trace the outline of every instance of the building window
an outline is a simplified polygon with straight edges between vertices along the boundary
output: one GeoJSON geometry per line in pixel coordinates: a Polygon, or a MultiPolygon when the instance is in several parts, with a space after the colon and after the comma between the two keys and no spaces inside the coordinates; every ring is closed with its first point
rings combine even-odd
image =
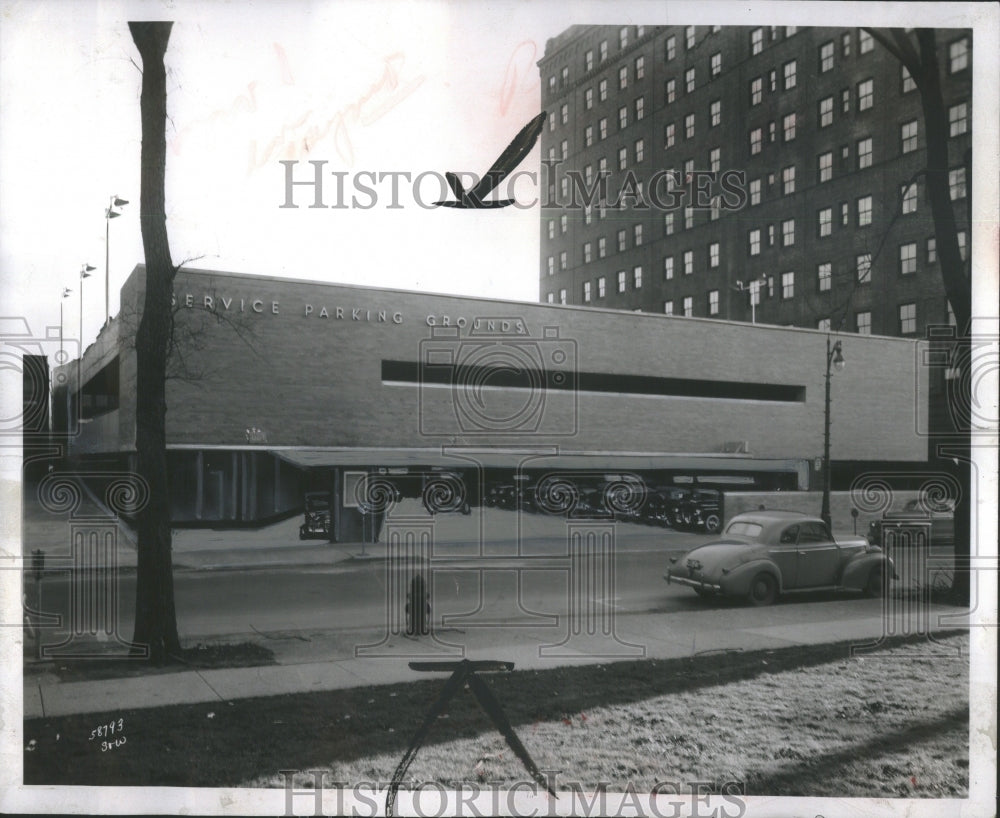
{"type": "Polygon", "coordinates": [[[841,36],[842,55],[846,57],[850,55],[851,51],[851,32],[846,32],[841,36]]]}
{"type": "Polygon", "coordinates": [[[820,292],[828,291],[831,289],[832,273],[832,265],[829,261],[817,265],[817,285],[820,292]]]}
{"type": "Polygon", "coordinates": [[[635,142],[634,150],[636,163],[642,162],[644,158],[644,139],[640,139],[635,142]]]}
{"type": "Polygon", "coordinates": [[[664,314],[669,316],[673,316],[673,301],[669,300],[664,302],[664,314]]]}
{"type": "Polygon", "coordinates": [[[858,111],[863,111],[872,107],[874,95],[873,86],[874,86],[873,79],[867,79],[857,84],[858,111]]]}
{"type": "Polygon", "coordinates": [[[685,44],[686,50],[690,50],[695,46],[696,31],[694,26],[687,26],[685,29],[685,44]]]}
{"type": "Polygon", "coordinates": [[[818,211],[818,236],[823,237],[830,236],[832,232],[832,208],[826,208],[818,211]]]}
{"type": "Polygon", "coordinates": [[[841,205],[841,222],[844,227],[848,226],[850,222],[849,215],[849,206],[847,202],[843,202],[841,205]]]}
{"type": "Polygon", "coordinates": [[[664,148],[667,149],[673,147],[675,143],[675,123],[670,123],[665,126],[664,135],[664,148]]]}
{"type": "Polygon", "coordinates": [[[553,275],[555,270],[555,261],[554,257],[550,256],[547,259],[547,275],[553,275]]]}
{"type": "Polygon", "coordinates": [[[554,303],[554,294],[550,292],[551,293],[547,293],[547,303],[551,303],[550,304],[554,303]]]}
{"type": "Polygon", "coordinates": [[[628,70],[627,66],[621,66],[619,70],[619,86],[621,90],[627,88],[628,82],[628,70]]]}
{"type": "Polygon", "coordinates": [[[694,208],[690,206],[686,206],[684,209],[684,219],[685,229],[692,229],[694,222],[694,208]]]}
{"type": "Polygon", "coordinates": [[[560,270],[567,270],[567,251],[561,251],[560,254],[559,264],[560,270]]]}
{"type": "Polygon", "coordinates": [[[859,169],[863,169],[872,166],[872,139],[868,137],[857,142],[857,160],[859,169]]]}
{"type": "Polygon", "coordinates": [[[790,166],[782,169],[782,181],[783,195],[789,195],[795,192],[795,166],[790,166]]]}
{"type": "Polygon", "coordinates": [[[638,247],[642,245],[643,241],[643,225],[640,223],[633,226],[634,245],[638,247]]]}
{"type": "Polygon", "coordinates": [[[817,321],[817,329],[821,331],[829,332],[831,328],[831,318],[822,318],[817,321]]]}
{"type": "Polygon", "coordinates": [[[872,221],[872,196],[868,195],[869,196],[859,197],[856,202],[857,206],[857,223],[859,227],[869,226],[872,221]]]}
{"type": "Polygon", "coordinates": [[[561,145],[561,158],[564,160],[568,159],[568,140],[562,140],[561,145]]]}
{"type": "Polygon", "coordinates": [[[589,72],[593,68],[594,64],[594,54],[592,49],[586,52],[585,57],[585,72],[589,72]]]}
{"type": "Polygon", "coordinates": [[[760,229],[755,229],[750,231],[748,235],[749,245],[749,255],[754,256],[759,255],[761,248],[761,233],[760,229]]]}
{"type": "Polygon", "coordinates": [[[606,277],[602,276],[598,278],[598,298],[604,298],[606,294],[606,277]]]}
{"type": "Polygon", "coordinates": [[[750,206],[759,205],[761,201],[761,179],[755,179],[750,181],[750,206]]]}
{"type": "Polygon", "coordinates": [[[907,214],[912,213],[917,211],[918,198],[918,190],[917,183],[915,182],[909,185],[904,185],[901,187],[902,213],[907,214]]]}
{"type": "Polygon", "coordinates": [[[820,62],[820,73],[824,73],[830,70],[834,67],[834,51],[835,49],[833,40],[821,45],[819,52],[820,62]]]}
{"type": "Polygon", "coordinates": [[[901,148],[901,153],[905,154],[913,151],[917,149],[918,135],[918,123],[916,119],[902,125],[900,130],[901,148]]]}
{"type": "Polygon", "coordinates": [[[794,245],[795,237],[795,222],[793,218],[782,222],[782,246],[790,246],[794,245]]]}
{"type": "Polygon", "coordinates": [[[618,166],[619,170],[625,170],[627,166],[627,147],[621,147],[618,152],[618,166]]]}
{"type": "Polygon", "coordinates": [[[797,63],[795,59],[783,65],[784,81],[783,90],[790,90],[796,86],[797,76],[797,63]]]}
{"type": "Polygon", "coordinates": [[[569,70],[568,66],[564,66],[561,70],[561,87],[565,88],[569,82],[569,70]]]}
{"type": "Polygon", "coordinates": [[[586,242],[583,246],[583,255],[584,263],[590,263],[592,260],[592,242],[586,242]]]}
{"type": "Polygon", "coordinates": [[[965,198],[967,194],[965,168],[959,167],[949,171],[949,190],[951,200],[955,200],[965,198]]]}
{"type": "Polygon", "coordinates": [[[769,224],[768,227],[768,246],[773,247],[775,243],[775,228],[773,224],[769,224]]]}
{"type": "Polygon", "coordinates": [[[591,206],[587,205],[584,209],[584,219],[586,225],[590,225],[593,220],[593,212],[591,206]]]}
{"type": "Polygon", "coordinates": [[[585,109],[588,110],[592,109],[593,105],[593,88],[588,88],[585,92],[585,109]]]}
{"type": "Polygon", "coordinates": [[[858,283],[865,284],[870,283],[871,279],[871,253],[857,254],[856,261],[856,267],[858,283]]]}
{"type": "Polygon", "coordinates": [[[932,236],[926,240],[926,259],[928,264],[932,264],[936,262],[937,258],[936,251],[936,238],[932,236]]]}
{"type": "Polygon", "coordinates": [[[751,32],[751,49],[752,55],[760,54],[763,49],[764,33],[762,28],[757,28],[751,32]]]}
{"type": "Polygon", "coordinates": [[[899,331],[901,335],[916,333],[916,303],[907,303],[899,305],[899,331]]]}
{"type": "Polygon", "coordinates": [[[828,181],[832,178],[832,152],[826,152],[818,156],[818,177],[820,183],[828,181]]]}
{"type": "Polygon", "coordinates": [[[665,99],[667,104],[674,103],[676,96],[676,79],[669,79],[665,85],[665,99]]]}
{"type": "Polygon", "coordinates": [[[968,67],[968,38],[962,38],[949,45],[949,67],[950,73],[955,73],[968,67]]]}
{"type": "Polygon", "coordinates": [[[899,246],[899,253],[900,275],[907,275],[915,273],[916,269],[917,254],[916,243],[908,243],[899,246]]]}
{"type": "Polygon", "coordinates": [[[710,72],[712,77],[716,77],[721,73],[722,63],[722,53],[714,53],[710,59],[710,72]]]}
{"type": "Polygon", "coordinates": [[[624,270],[617,272],[617,291],[620,293],[624,293],[626,289],[626,274],[624,270]]]}
{"type": "Polygon", "coordinates": [[[626,239],[627,233],[624,228],[617,231],[617,246],[618,252],[624,252],[626,248],[626,239]]]}
{"type": "Polygon", "coordinates": [[[776,70],[771,70],[769,73],[769,89],[771,92],[775,92],[777,88],[777,74],[776,70]]]}
{"type": "Polygon", "coordinates": [[[627,106],[621,106],[619,110],[619,125],[620,129],[625,129],[628,124],[628,110],[627,106]]]}
{"type": "Polygon", "coordinates": [[[591,299],[591,282],[588,281],[583,283],[583,299],[584,303],[590,303],[591,299]]]}
{"type": "Polygon", "coordinates": [[[833,96],[821,100],[819,104],[819,125],[821,129],[832,124],[833,120],[833,96]]]}
{"type": "Polygon", "coordinates": [[[635,76],[636,80],[640,80],[644,78],[644,56],[638,56],[635,61],[635,76]]]}
{"type": "Polygon", "coordinates": [[[608,55],[608,44],[606,39],[599,44],[599,59],[601,63],[606,62],[608,55]]]}
{"type": "Polygon", "coordinates": [[[872,51],[874,45],[874,41],[870,33],[863,30],[859,30],[859,54],[864,54],[872,51]]]}
{"type": "Polygon", "coordinates": [[[871,335],[871,312],[867,311],[857,313],[856,318],[856,333],[863,335],[871,335]]]}
{"type": "Polygon", "coordinates": [[[695,90],[696,78],[696,72],[694,66],[685,72],[685,92],[689,94],[695,90]]]}
{"type": "Polygon", "coordinates": [[[968,131],[968,121],[967,104],[964,102],[949,108],[949,136],[953,137],[964,134],[968,131]]]}
{"type": "Polygon", "coordinates": [[[559,296],[559,303],[563,305],[567,305],[567,292],[565,288],[560,289],[559,296]]]}
{"type": "MultiPolygon", "coordinates": [[[[603,177],[607,172],[607,161],[606,157],[601,157],[599,160],[599,174],[603,177]]],[[[604,217],[603,212],[601,216],[602,220],[604,217]]]]}
{"type": "Polygon", "coordinates": [[[783,117],[783,133],[785,142],[789,142],[795,139],[796,133],[796,114],[793,112],[783,117]]]}
{"type": "Polygon", "coordinates": [[[842,110],[844,114],[850,113],[850,89],[843,89],[841,96],[842,102],[842,110]]]}
{"type": "Polygon", "coordinates": [[[628,27],[622,27],[619,32],[620,48],[625,49],[628,44],[628,37],[629,31],[628,27]]]}
{"type": "Polygon", "coordinates": [[[665,57],[668,62],[674,59],[676,55],[676,37],[672,35],[667,38],[665,46],[665,57]]]}
{"type": "Polygon", "coordinates": [[[606,237],[598,237],[598,258],[606,258],[606,237]]]}
{"type": "Polygon", "coordinates": [[[633,271],[633,286],[636,290],[642,287],[642,266],[636,266],[633,271]]]}
{"type": "Polygon", "coordinates": [[[966,231],[958,231],[957,235],[960,257],[964,261],[966,261],[967,253],[966,231]]]}
{"type": "Polygon", "coordinates": [[[547,219],[548,239],[554,239],[555,235],[555,223],[553,219],[547,219]]]}
{"type": "Polygon", "coordinates": [[[685,139],[690,139],[694,137],[695,133],[695,113],[690,113],[685,118],[685,139]]]}
{"type": "Polygon", "coordinates": [[[693,297],[688,296],[683,298],[683,315],[686,317],[693,317],[693,297]]]}
{"type": "Polygon", "coordinates": [[[665,280],[671,280],[674,276],[674,259],[672,256],[664,257],[664,276],[665,280]]]}
{"type": "Polygon", "coordinates": [[[599,127],[599,137],[601,141],[607,138],[607,118],[601,118],[598,123],[599,127]]]}
{"type": "Polygon", "coordinates": [[[916,85],[906,66],[901,66],[901,90],[904,95],[916,89],[916,85]]]}
{"type": "Polygon", "coordinates": [[[711,290],[708,294],[708,314],[713,316],[719,314],[719,290],[711,290]]]}
{"type": "Polygon", "coordinates": [[[720,246],[719,242],[714,242],[709,245],[708,251],[709,263],[709,268],[718,268],[720,261],[720,246]]]}
{"type": "Polygon", "coordinates": [[[710,172],[716,173],[720,171],[721,165],[721,149],[717,147],[710,150],[709,160],[710,172]]]}
{"type": "Polygon", "coordinates": [[[761,152],[762,148],[762,128],[755,128],[750,133],[750,151],[751,155],[755,155],[761,152]]]}
{"type": "Polygon", "coordinates": [[[674,213],[666,213],[664,217],[664,225],[665,235],[668,236],[673,235],[675,231],[674,217],[674,213]]]}
{"type": "Polygon", "coordinates": [[[762,99],[762,94],[763,82],[761,77],[757,77],[751,81],[750,89],[751,91],[751,107],[761,103],[762,99]]]}
{"type": "Polygon", "coordinates": [[[685,250],[683,256],[683,267],[685,275],[690,275],[694,273],[693,262],[693,250],[685,250]]]}
{"type": "Polygon", "coordinates": [[[599,81],[598,90],[599,101],[606,101],[607,99],[608,91],[607,80],[603,79],[599,81]]]}
{"type": "Polygon", "coordinates": [[[567,232],[568,226],[568,215],[564,214],[560,216],[560,232],[564,234],[567,232]]]}
{"type": "Polygon", "coordinates": [[[781,281],[781,298],[784,300],[788,300],[794,298],[794,272],[787,272],[782,274],[781,281]]]}
{"type": "Polygon", "coordinates": [[[636,121],[641,121],[644,117],[644,97],[638,97],[635,101],[635,115],[636,121]]]}
{"type": "Polygon", "coordinates": [[[721,100],[715,100],[710,103],[710,127],[715,127],[721,125],[721,100]]]}
{"type": "Polygon", "coordinates": [[[588,147],[592,146],[593,142],[593,126],[587,126],[585,130],[585,146],[588,147]]]}

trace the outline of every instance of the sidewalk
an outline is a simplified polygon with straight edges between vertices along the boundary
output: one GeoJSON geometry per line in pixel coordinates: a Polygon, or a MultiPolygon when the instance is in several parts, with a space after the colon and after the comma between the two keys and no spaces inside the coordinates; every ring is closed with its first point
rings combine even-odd
{"type": "MultiPolygon", "coordinates": [[[[408,669],[409,660],[495,659],[514,662],[517,670],[644,659],[676,659],[708,652],[743,651],[854,640],[860,644],[876,644],[882,636],[904,634],[912,623],[912,612],[902,611],[897,623],[884,619],[882,601],[852,599],[828,604],[822,611],[836,617],[803,624],[801,606],[793,605],[734,611],[728,608],[617,617],[612,634],[578,634],[531,628],[444,629],[423,637],[391,636],[375,630],[341,632],[328,648],[333,655],[326,660],[254,667],[185,671],[101,681],[62,682],[53,676],[25,679],[23,717],[53,717],[85,713],[117,714],[129,710],[181,704],[220,703],[235,699],[312,692],[414,681],[424,676],[408,669]]],[[[935,613],[955,614],[952,608],[934,606],[927,621],[936,621],[935,613]]],[[[312,644],[303,658],[324,654],[323,647],[312,644]]]]}

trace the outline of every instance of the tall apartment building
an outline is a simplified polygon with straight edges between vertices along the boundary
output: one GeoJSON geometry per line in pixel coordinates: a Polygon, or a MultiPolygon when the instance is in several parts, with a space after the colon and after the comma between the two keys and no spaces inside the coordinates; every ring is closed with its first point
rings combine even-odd
{"type": "MultiPolygon", "coordinates": [[[[549,115],[542,139],[546,199],[542,211],[540,295],[542,301],[888,335],[916,336],[951,319],[935,249],[933,220],[920,171],[926,167],[925,131],[919,92],[899,62],[860,28],[573,26],[548,42],[540,66],[543,106],[549,115]],[[604,172],[608,201],[582,204],[604,172]],[[706,191],[693,202],[695,184],[706,191]]],[[[949,178],[963,258],[970,238],[966,153],[971,150],[971,31],[954,29],[937,31],[945,107],[949,121],[949,178]]]]}

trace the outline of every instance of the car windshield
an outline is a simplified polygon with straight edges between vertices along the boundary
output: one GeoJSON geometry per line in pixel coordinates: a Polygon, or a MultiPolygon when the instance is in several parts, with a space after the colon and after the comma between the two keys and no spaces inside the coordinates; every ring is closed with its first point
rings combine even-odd
{"type": "Polygon", "coordinates": [[[730,524],[726,530],[726,534],[732,534],[750,537],[757,537],[762,530],[762,526],[758,523],[742,521],[735,521],[730,524]]]}

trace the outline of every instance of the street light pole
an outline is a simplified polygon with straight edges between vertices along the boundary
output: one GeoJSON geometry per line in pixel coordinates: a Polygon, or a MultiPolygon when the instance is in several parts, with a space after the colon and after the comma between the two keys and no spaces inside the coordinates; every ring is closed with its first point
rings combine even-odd
{"type": "Polygon", "coordinates": [[[90,276],[90,272],[95,270],[96,268],[84,262],[81,268],[80,274],[79,315],[79,334],[80,348],[78,358],[77,375],[78,387],[77,385],[78,406],[78,410],[82,410],[82,375],[81,370],[84,345],[83,340],[84,334],[82,321],[83,319],[83,302],[84,280],[90,276]]]}
{"type": "Polygon", "coordinates": [[[65,287],[64,286],[60,302],[60,329],[59,338],[60,342],[59,359],[58,363],[61,365],[65,359],[63,339],[64,313],[64,307],[63,302],[69,295],[72,291],[71,288],[65,287]]]}
{"type": "Polygon", "coordinates": [[[105,325],[109,322],[110,314],[109,259],[109,238],[110,234],[109,230],[110,220],[121,215],[116,209],[128,204],[128,200],[121,199],[116,195],[111,195],[109,205],[105,212],[106,226],[106,263],[105,268],[106,274],[105,278],[106,314],[105,325]]]}
{"type": "Polygon", "coordinates": [[[824,426],[823,483],[823,489],[821,517],[827,528],[831,531],[830,490],[831,479],[830,456],[831,364],[838,372],[844,368],[845,362],[842,353],[841,341],[836,341],[831,347],[831,340],[828,334],[826,343],[825,400],[824,426]]]}

